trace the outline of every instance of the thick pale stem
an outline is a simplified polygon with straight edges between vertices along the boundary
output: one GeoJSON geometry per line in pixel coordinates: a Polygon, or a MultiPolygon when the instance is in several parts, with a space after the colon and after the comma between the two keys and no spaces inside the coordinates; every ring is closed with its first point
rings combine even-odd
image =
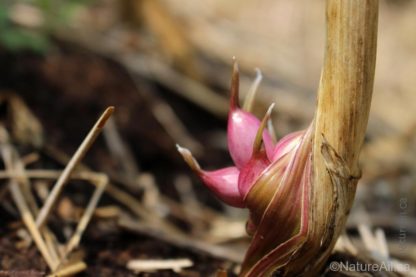
{"type": "Polygon", "coordinates": [[[314,266],[319,269],[330,253],[339,234],[343,229],[355,195],[357,180],[354,176],[359,176],[358,159],[365,135],[371,102],[375,69],[378,15],[378,0],[326,0],[326,9],[327,39],[324,63],[318,95],[318,103],[316,117],[315,135],[313,153],[314,160],[313,164],[314,184],[311,197],[311,215],[312,222],[321,223],[312,227],[311,238],[321,238],[321,256],[314,266]],[[327,148],[323,136],[338,155],[334,160],[341,158],[346,168],[328,168],[328,160],[322,153],[327,148]],[[335,174],[331,174],[327,171],[334,170],[335,174]],[[345,176],[344,172],[348,172],[350,176],[345,176]]]}
{"type": "Polygon", "coordinates": [[[325,136],[328,141],[353,170],[357,173],[357,161],[366,130],[372,95],[375,65],[376,49],[378,4],[378,0],[327,0],[327,37],[325,58],[318,96],[318,104],[316,116],[315,147],[314,151],[317,164],[315,172],[320,176],[325,175],[323,159],[320,154],[321,142],[321,133],[325,136]]]}
{"type": "Polygon", "coordinates": [[[354,199],[359,172],[358,159],[366,130],[371,102],[375,67],[378,13],[378,0],[326,0],[326,13],[327,35],[324,64],[318,94],[318,101],[315,119],[315,132],[313,144],[313,178],[310,197],[309,220],[310,224],[306,241],[302,248],[297,255],[292,256],[292,262],[287,264],[284,269],[287,276],[305,273],[301,271],[307,270],[309,276],[317,276],[332,250],[339,235],[344,228],[346,219],[354,199]]]}

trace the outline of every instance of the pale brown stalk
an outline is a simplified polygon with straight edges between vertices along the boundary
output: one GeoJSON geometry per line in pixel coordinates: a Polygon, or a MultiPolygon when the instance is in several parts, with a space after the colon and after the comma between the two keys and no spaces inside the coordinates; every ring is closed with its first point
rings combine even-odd
{"type": "Polygon", "coordinates": [[[297,262],[285,269],[288,276],[299,272],[299,268],[308,267],[308,276],[316,276],[330,254],[340,233],[344,229],[345,223],[354,199],[356,187],[360,174],[358,163],[359,154],[363,143],[367,125],[372,95],[375,68],[378,14],[378,0],[326,0],[326,18],[327,30],[325,56],[322,74],[318,94],[318,101],[315,119],[315,133],[313,145],[313,183],[311,193],[309,217],[311,222],[307,239],[302,249],[293,258],[297,262]]]}

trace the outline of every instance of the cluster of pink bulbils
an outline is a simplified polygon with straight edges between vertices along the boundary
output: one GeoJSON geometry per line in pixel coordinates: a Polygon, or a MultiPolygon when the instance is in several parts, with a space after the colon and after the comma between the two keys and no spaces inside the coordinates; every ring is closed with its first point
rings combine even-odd
{"type": "Polygon", "coordinates": [[[202,170],[188,149],[178,146],[178,150],[188,164],[199,176],[207,187],[220,199],[231,206],[243,208],[247,206],[245,201],[247,195],[259,176],[266,172],[268,167],[295,149],[300,143],[304,131],[299,131],[285,136],[275,144],[270,133],[265,127],[270,115],[273,105],[269,109],[262,121],[251,113],[242,109],[238,102],[239,79],[237,66],[235,63],[233,72],[230,102],[230,109],[228,117],[227,138],[229,152],[235,165],[228,167],[213,171],[208,171],[202,170]]]}

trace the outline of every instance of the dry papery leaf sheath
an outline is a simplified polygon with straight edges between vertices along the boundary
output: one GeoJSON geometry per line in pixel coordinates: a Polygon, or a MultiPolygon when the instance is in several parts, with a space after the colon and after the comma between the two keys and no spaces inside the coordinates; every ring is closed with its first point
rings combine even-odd
{"type": "Polygon", "coordinates": [[[229,205],[249,209],[250,215],[247,225],[247,233],[253,237],[242,266],[240,276],[269,276],[273,274],[280,276],[318,276],[344,226],[355,195],[356,186],[360,175],[358,164],[358,158],[365,134],[371,101],[375,64],[378,11],[378,0],[326,0],[326,12],[327,34],[324,64],[318,94],[318,103],[314,120],[305,130],[289,134],[275,144],[272,134],[265,128],[269,119],[273,105],[269,109],[261,121],[248,111],[243,110],[238,103],[239,78],[237,64],[233,69],[230,107],[227,132],[229,152],[234,162],[233,166],[214,171],[203,171],[187,149],[178,146],[179,151],[189,165],[215,195],[229,205]]]}

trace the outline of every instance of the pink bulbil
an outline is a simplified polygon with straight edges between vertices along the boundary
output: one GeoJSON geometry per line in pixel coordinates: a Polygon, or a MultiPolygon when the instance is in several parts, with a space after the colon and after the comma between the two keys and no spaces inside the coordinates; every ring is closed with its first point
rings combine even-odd
{"type": "Polygon", "coordinates": [[[241,109],[238,102],[239,80],[237,65],[235,65],[233,70],[230,105],[230,111],[228,116],[227,139],[229,152],[235,166],[229,167],[213,171],[208,171],[202,170],[197,162],[192,156],[189,150],[178,146],[178,150],[190,166],[200,177],[206,186],[220,199],[227,204],[232,206],[241,208],[246,207],[245,199],[250,190],[258,178],[266,168],[287,154],[299,143],[304,132],[301,131],[290,134],[284,137],[276,144],[274,144],[272,137],[265,127],[270,115],[272,106],[261,121],[251,113],[241,109]]]}

